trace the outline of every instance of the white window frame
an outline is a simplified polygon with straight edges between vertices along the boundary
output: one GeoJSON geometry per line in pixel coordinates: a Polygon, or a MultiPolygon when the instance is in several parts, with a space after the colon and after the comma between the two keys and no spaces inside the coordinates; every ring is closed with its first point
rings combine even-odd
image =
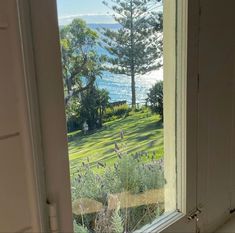
{"type": "MultiPolygon", "coordinates": [[[[165,127],[167,131],[165,145],[167,154],[177,153],[177,160],[166,160],[166,177],[175,177],[175,166],[177,162],[177,186],[174,179],[167,179],[169,186],[167,198],[177,193],[177,199],[170,202],[169,210],[175,205],[177,210],[172,213],[167,213],[150,225],[145,227],[145,232],[196,232],[196,221],[188,221],[187,215],[196,208],[197,154],[197,97],[198,49],[199,1],[193,0],[164,0],[164,82],[164,92],[170,94],[165,97],[165,106],[169,106],[165,109],[165,127]],[[177,127],[177,134],[171,133],[175,131],[177,127]]],[[[33,124],[32,128],[39,139],[42,138],[42,149],[44,156],[44,163],[36,164],[42,169],[38,169],[38,180],[46,178],[46,187],[40,187],[47,190],[48,201],[57,205],[59,228],[60,232],[72,232],[72,216],[67,145],[62,82],[58,27],[56,8],[56,0],[17,0],[20,17],[25,19],[21,21],[22,39],[33,46],[29,49],[22,47],[25,58],[25,68],[36,75],[36,79],[32,80],[30,75],[26,76],[29,80],[27,88],[30,93],[35,90],[38,96],[38,101],[31,93],[31,109],[36,109],[40,116],[32,113],[33,124]],[[42,130],[37,130],[39,124],[42,130]],[[30,65],[30,58],[34,61],[30,65]],[[34,66],[35,70],[29,67],[34,66]],[[49,87],[53,87],[53,92],[49,87]],[[59,127],[55,128],[56,123],[59,127]],[[32,22],[27,24],[23,22],[32,22]]],[[[41,211],[42,215],[46,215],[46,211],[41,211]]],[[[40,149],[35,145],[36,150],[40,149]]],[[[46,220],[46,216],[41,217],[46,220]]]]}
{"type": "Polygon", "coordinates": [[[198,121],[197,117],[198,107],[198,79],[199,19],[199,1],[183,0],[165,0],[164,3],[164,95],[164,137],[165,143],[164,148],[166,179],[170,188],[166,187],[165,199],[170,211],[175,205],[177,210],[169,214],[168,210],[165,215],[158,219],[153,223],[142,229],[142,232],[197,232],[197,224],[196,219],[189,221],[188,216],[197,209],[197,140],[197,129],[198,121]],[[171,178],[175,177],[175,166],[177,163],[177,183],[171,178]],[[176,154],[176,161],[173,160],[171,154],[176,154]],[[170,200],[176,192],[176,200],[170,200]]]}

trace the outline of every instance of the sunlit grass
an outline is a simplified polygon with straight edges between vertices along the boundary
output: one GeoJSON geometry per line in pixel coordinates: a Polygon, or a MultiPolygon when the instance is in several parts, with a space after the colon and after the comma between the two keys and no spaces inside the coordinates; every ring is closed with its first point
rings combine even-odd
{"type": "Polygon", "coordinates": [[[117,158],[117,154],[115,151],[115,141],[121,151],[130,154],[143,153],[142,159],[146,161],[152,158],[158,159],[163,156],[163,127],[159,115],[152,114],[147,110],[142,110],[138,112],[131,112],[128,117],[106,123],[101,130],[85,135],[84,136],[80,130],[69,134],[69,155],[71,171],[71,174],[76,173],[78,165],[83,162],[87,164],[88,162],[95,170],[98,161],[108,166],[112,166],[117,158]],[[124,138],[121,140],[120,133],[122,130],[124,133],[124,138]]]}

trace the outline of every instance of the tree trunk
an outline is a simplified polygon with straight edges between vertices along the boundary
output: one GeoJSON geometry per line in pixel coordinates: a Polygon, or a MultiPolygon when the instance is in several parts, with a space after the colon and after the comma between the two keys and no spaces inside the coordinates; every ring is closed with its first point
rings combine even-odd
{"type": "Polygon", "coordinates": [[[133,72],[131,75],[131,84],[132,98],[132,109],[134,110],[136,107],[136,97],[135,82],[135,75],[133,72]]]}
{"type": "Polygon", "coordinates": [[[135,81],[135,71],[134,56],[133,51],[134,53],[134,33],[133,16],[133,0],[131,0],[131,6],[130,4],[131,10],[131,17],[130,15],[131,23],[131,29],[130,27],[131,31],[131,82],[132,98],[132,109],[135,110],[136,108],[136,98],[135,81]]]}

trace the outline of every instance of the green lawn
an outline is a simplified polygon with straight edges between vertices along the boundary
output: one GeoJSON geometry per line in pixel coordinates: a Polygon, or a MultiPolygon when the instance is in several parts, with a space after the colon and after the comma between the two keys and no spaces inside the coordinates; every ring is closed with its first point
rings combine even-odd
{"type": "Polygon", "coordinates": [[[149,113],[146,109],[145,111],[135,112],[131,112],[128,117],[106,123],[102,129],[88,135],[84,135],[79,131],[68,134],[69,140],[69,155],[71,171],[71,175],[75,174],[79,163],[88,163],[95,168],[98,162],[111,166],[113,165],[118,156],[114,150],[116,142],[121,151],[131,154],[147,152],[146,156],[142,156],[145,158],[151,157],[158,158],[163,155],[163,129],[162,124],[158,115],[149,113]],[[124,133],[124,139],[121,139],[120,134],[122,130],[124,133]]]}

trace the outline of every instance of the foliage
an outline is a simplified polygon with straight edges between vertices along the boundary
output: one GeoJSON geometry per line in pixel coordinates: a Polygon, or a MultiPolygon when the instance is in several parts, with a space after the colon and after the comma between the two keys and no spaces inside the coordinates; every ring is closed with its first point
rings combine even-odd
{"type": "Polygon", "coordinates": [[[117,166],[117,175],[119,178],[121,182],[121,187],[123,187],[125,191],[130,191],[133,193],[141,193],[147,190],[152,189],[156,189],[164,186],[164,180],[163,171],[160,164],[159,163],[155,163],[145,164],[141,161],[141,157],[145,155],[143,154],[139,154],[139,155],[134,157],[132,156],[123,156],[118,162],[116,168],[117,166]]]}
{"type": "Polygon", "coordinates": [[[111,211],[109,210],[102,210],[96,215],[95,226],[94,232],[97,233],[113,233],[113,228],[111,223],[112,215],[111,211]]]}
{"type": "Polygon", "coordinates": [[[80,113],[80,104],[76,97],[71,97],[70,102],[66,107],[65,109],[66,111],[67,124],[67,128],[68,132],[71,132],[81,128],[81,125],[79,121],[80,113]]]}
{"type": "Polygon", "coordinates": [[[135,82],[136,76],[145,74],[162,66],[162,13],[158,11],[155,8],[156,3],[151,0],[112,0],[112,7],[104,0],[104,4],[110,8],[114,13],[114,18],[121,26],[121,28],[117,30],[112,30],[107,28],[103,28],[102,33],[102,40],[105,48],[111,56],[107,58],[108,65],[105,67],[110,71],[117,74],[124,74],[131,77],[132,99],[132,107],[136,108],[136,97],[135,82]]]}
{"type": "Polygon", "coordinates": [[[91,87],[81,93],[80,112],[79,111],[80,115],[79,120],[82,125],[85,121],[88,125],[90,131],[97,128],[101,128],[103,123],[103,116],[109,100],[109,93],[104,89],[99,89],[95,86],[91,86],[91,87]]]}
{"type": "Polygon", "coordinates": [[[101,76],[103,70],[102,65],[106,58],[102,55],[98,55],[97,48],[99,42],[99,38],[97,33],[89,28],[83,20],[79,19],[74,19],[70,25],[64,26],[60,29],[60,39],[62,59],[63,76],[66,110],[69,131],[74,130],[79,128],[79,112],[80,98],[81,92],[93,87],[97,76],[101,76]]]}
{"type": "Polygon", "coordinates": [[[101,128],[103,124],[103,120],[105,111],[109,101],[109,94],[106,90],[102,89],[99,89],[93,85],[86,90],[82,91],[80,95],[80,100],[78,101],[75,97],[71,97],[70,105],[69,103],[66,108],[67,126],[68,132],[71,132],[80,129],[81,129],[82,131],[84,122],[88,124],[90,130],[101,128]]]}
{"type": "Polygon", "coordinates": [[[162,157],[164,153],[163,148],[163,126],[158,114],[152,114],[149,108],[145,108],[138,112],[131,111],[128,116],[116,120],[104,123],[102,128],[91,133],[85,135],[80,131],[73,132],[68,134],[69,142],[69,155],[71,171],[71,174],[76,174],[77,166],[83,162],[87,163],[87,159],[88,157],[91,168],[95,168],[97,162],[105,163],[109,166],[113,166],[117,158],[114,148],[114,143],[116,142],[120,145],[128,145],[121,150],[129,154],[144,153],[148,154],[142,159],[148,160],[148,156],[157,159],[162,157]],[[120,141],[120,133],[124,132],[124,139],[120,141]]]}
{"type": "Polygon", "coordinates": [[[120,213],[119,208],[117,208],[114,212],[112,218],[112,223],[113,233],[123,233],[124,229],[124,226],[122,217],[120,213]]]}
{"type": "MultiPolygon", "coordinates": [[[[144,164],[141,158],[145,154],[139,154],[139,156],[129,156],[118,151],[117,155],[119,158],[113,168],[108,167],[103,163],[97,163],[101,170],[98,172],[90,168],[89,164],[83,163],[78,169],[78,176],[73,182],[73,200],[80,198],[90,198],[99,201],[105,206],[107,206],[107,199],[109,194],[113,194],[128,191],[137,194],[152,189],[158,189],[163,187],[165,183],[162,160],[151,160],[151,162],[144,164]]],[[[159,207],[155,205],[145,206],[135,208],[131,208],[124,211],[115,210],[112,216],[109,210],[103,211],[96,216],[96,232],[123,232],[123,228],[130,230],[136,226],[136,224],[141,225],[148,222],[156,217],[156,209],[159,207]]],[[[88,223],[87,228],[89,225],[89,221],[88,223]]]]}
{"type": "Polygon", "coordinates": [[[105,203],[107,194],[120,192],[125,191],[129,191],[133,193],[141,193],[147,190],[152,189],[156,189],[164,186],[164,176],[163,171],[162,164],[153,160],[153,163],[145,164],[141,161],[141,157],[146,155],[142,153],[137,156],[119,155],[119,159],[114,165],[114,169],[109,168],[105,169],[106,165],[105,163],[98,162],[97,165],[98,167],[103,168],[103,175],[98,174],[91,169],[89,165],[84,163],[78,168],[78,176],[74,183],[76,191],[74,192],[76,196],[75,199],[85,197],[97,200],[105,203]]]}
{"type": "Polygon", "coordinates": [[[127,104],[122,104],[120,105],[107,107],[105,111],[104,118],[104,119],[106,122],[109,121],[114,120],[119,118],[128,116],[128,115],[131,110],[127,104]]]}
{"type": "Polygon", "coordinates": [[[74,219],[73,225],[74,231],[74,233],[89,233],[88,229],[85,227],[79,224],[78,225],[74,219]]]}
{"type": "Polygon", "coordinates": [[[149,91],[147,101],[148,102],[150,103],[150,107],[152,111],[152,112],[157,113],[160,115],[162,120],[163,120],[163,81],[158,81],[149,91]]]}
{"type": "MultiPolygon", "coordinates": [[[[164,203],[158,203],[128,208],[123,208],[118,211],[109,209],[108,206],[110,196],[114,196],[115,201],[115,194],[126,192],[133,194],[141,194],[148,190],[161,188],[165,185],[163,159],[159,159],[159,157],[155,151],[160,151],[161,157],[164,152],[160,149],[162,145],[162,123],[159,123],[159,116],[150,112],[147,107],[138,112],[131,112],[129,116],[120,120],[106,123],[103,129],[91,135],[83,135],[78,132],[73,134],[73,141],[70,142],[70,151],[76,150],[73,143],[78,142],[77,146],[83,153],[79,152],[79,159],[77,160],[71,160],[71,171],[76,168],[76,172],[72,177],[72,197],[73,201],[81,198],[88,198],[100,202],[105,207],[101,211],[97,213],[78,215],[73,215],[77,223],[88,228],[89,233],[98,233],[131,232],[154,220],[156,217],[161,215],[164,209],[164,203]],[[156,147],[152,148],[152,140],[157,138],[159,143],[156,147]],[[148,142],[146,148],[142,142],[148,142]],[[88,156],[82,160],[80,156],[88,156]],[[107,140],[110,139],[111,149],[107,140]],[[103,150],[103,154],[99,155],[101,149],[103,150]],[[125,132],[122,136],[120,132],[125,132]],[[155,138],[150,138],[151,134],[155,138]],[[143,150],[138,152],[138,148],[143,150]],[[81,145],[85,144],[86,148],[81,145]],[[88,150],[90,155],[86,153],[88,150]],[[110,157],[112,162],[109,162],[110,157]],[[153,153],[150,151],[154,149],[153,153]]],[[[74,154],[70,152],[70,160],[74,154]]]]}

